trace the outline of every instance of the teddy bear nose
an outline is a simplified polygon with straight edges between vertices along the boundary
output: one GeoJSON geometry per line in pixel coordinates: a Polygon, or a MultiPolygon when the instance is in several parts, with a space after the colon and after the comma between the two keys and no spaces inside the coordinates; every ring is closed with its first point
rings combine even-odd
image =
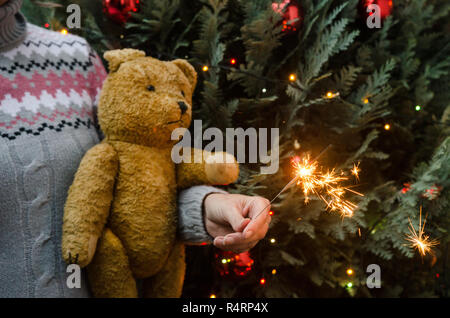
{"type": "Polygon", "coordinates": [[[181,114],[183,114],[187,111],[188,107],[187,106],[183,101],[179,101],[178,104],[181,111],[181,114]]]}

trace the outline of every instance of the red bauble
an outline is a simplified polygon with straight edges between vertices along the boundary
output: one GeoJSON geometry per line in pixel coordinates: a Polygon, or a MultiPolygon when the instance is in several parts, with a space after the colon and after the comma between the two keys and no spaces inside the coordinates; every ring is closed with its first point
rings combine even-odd
{"type": "Polygon", "coordinates": [[[303,20],[303,14],[298,2],[299,1],[293,0],[283,0],[283,2],[279,3],[276,2],[272,3],[272,9],[276,12],[282,16],[283,20],[282,19],[283,26],[282,31],[286,32],[293,31],[297,31],[301,27],[303,20]]]}
{"type": "Polygon", "coordinates": [[[124,24],[130,17],[130,12],[137,12],[139,9],[139,0],[103,0],[103,10],[106,16],[112,20],[120,24],[124,24]]]}
{"type": "Polygon", "coordinates": [[[237,254],[230,251],[218,251],[215,255],[218,270],[221,276],[232,274],[239,277],[246,276],[252,269],[254,261],[250,256],[250,252],[245,252],[237,254]]]}
{"type": "Polygon", "coordinates": [[[379,8],[380,16],[381,20],[383,20],[389,16],[391,15],[393,7],[393,0],[362,0],[360,3],[360,8],[362,15],[366,18],[374,13],[372,12],[367,12],[367,9],[369,5],[377,5],[379,8]]]}

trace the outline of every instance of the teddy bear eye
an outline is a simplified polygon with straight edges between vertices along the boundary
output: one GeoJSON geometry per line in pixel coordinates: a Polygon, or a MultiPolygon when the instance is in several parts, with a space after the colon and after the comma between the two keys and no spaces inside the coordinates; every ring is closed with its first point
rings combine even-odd
{"type": "Polygon", "coordinates": [[[155,87],[153,85],[149,85],[148,87],[147,85],[147,90],[150,91],[155,91],[155,87]]]}
{"type": "Polygon", "coordinates": [[[184,91],[181,91],[182,96],[185,97],[185,95],[184,91]]]}

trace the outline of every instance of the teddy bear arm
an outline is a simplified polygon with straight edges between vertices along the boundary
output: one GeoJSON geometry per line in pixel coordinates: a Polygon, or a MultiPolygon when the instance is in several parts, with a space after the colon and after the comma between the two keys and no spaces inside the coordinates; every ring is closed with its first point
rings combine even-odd
{"type": "Polygon", "coordinates": [[[116,176],[118,169],[118,157],[113,147],[106,143],[101,143],[90,149],[84,156],[76,173],[73,183],[70,187],[64,209],[62,247],[62,253],[63,257],[67,263],[76,263],[83,267],[89,264],[95,252],[97,241],[100,236],[106,222],[113,196],[113,190],[116,176]]]}
{"type": "Polygon", "coordinates": [[[239,168],[238,164],[233,156],[224,152],[218,152],[214,153],[198,149],[192,148],[190,154],[190,160],[183,160],[183,162],[177,165],[177,183],[180,188],[186,188],[191,186],[203,184],[218,185],[226,185],[236,181],[239,174],[239,168]],[[195,162],[195,155],[198,158],[202,158],[200,162],[195,162]]]}

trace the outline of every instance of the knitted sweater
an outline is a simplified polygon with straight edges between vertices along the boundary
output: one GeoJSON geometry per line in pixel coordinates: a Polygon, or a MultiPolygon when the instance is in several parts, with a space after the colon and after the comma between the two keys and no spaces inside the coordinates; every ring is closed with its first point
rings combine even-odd
{"type": "MultiPolygon", "coordinates": [[[[95,105],[106,73],[99,57],[82,38],[70,34],[64,35],[29,24],[22,26],[23,17],[18,11],[22,0],[9,0],[0,10],[0,297],[87,297],[89,293],[83,271],[81,288],[68,289],[66,282],[68,275],[65,264],[61,256],[61,237],[63,209],[68,189],[84,153],[99,141],[95,117],[95,105]]],[[[203,227],[202,204],[205,195],[218,189],[199,185],[179,194],[179,238],[190,243],[201,243],[211,239],[203,227]]]]}

